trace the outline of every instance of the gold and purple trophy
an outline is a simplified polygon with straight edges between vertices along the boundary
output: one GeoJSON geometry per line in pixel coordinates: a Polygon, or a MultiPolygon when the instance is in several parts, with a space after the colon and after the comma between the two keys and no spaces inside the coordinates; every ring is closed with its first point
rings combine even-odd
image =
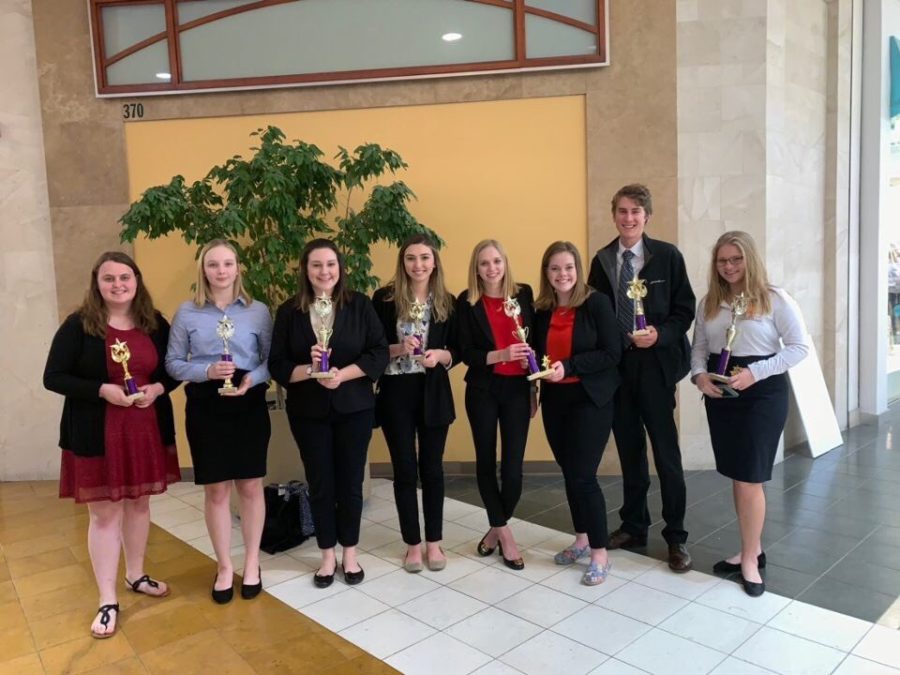
{"type": "Polygon", "coordinates": [[[333,379],[335,374],[331,372],[328,354],[328,343],[333,334],[333,329],[327,325],[330,318],[333,312],[333,305],[332,300],[328,297],[324,294],[315,298],[312,308],[319,320],[319,327],[317,331],[317,336],[318,342],[322,349],[319,367],[317,371],[311,373],[310,377],[314,379],[333,379]]]}
{"type": "Polygon", "coordinates": [[[638,278],[636,274],[632,281],[628,282],[628,289],[626,293],[627,297],[633,301],[633,335],[644,335],[649,334],[643,304],[643,299],[648,293],[644,280],[638,278]]]}
{"type": "Polygon", "coordinates": [[[720,354],[717,368],[715,373],[709,373],[709,377],[730,396],[738,396],[737,392],[727,385],[731,376],[735,375],[742,370],[738,367],[732,369],[730,376],[726,375],[732,352],[733,344],[737,335],[736,322],[746,314],[751,299],[742,292],[733,299],[731,307],[732,320],[726,331],[726,343],[720,354]]]}
{"type": "Polygon", "coordinates": [[[135,382],[128,368],[128,362],[132,356],[126,342],[122,342],[117,338],[114,344],[110,345],[111,356],[113,361],[122,365],[124,373],[124,386],[127,393],[127,397],[130,402],[144,397],[143,392],[139,391],[135,382]]]}
{"type": "MultiPolygon", "coordinates": [[[[217,335],[223,342],[223,351],[220,357],[220,361],[233,362],[233,358],[229,351],[228,342],[234,335],[235,329],[233,321],[226,316],[228,315],[224,315],[218,322],[217,329],[217,335]]],[[[228,396],[236,395],[237,387],[235,387],[230,376],[225,378],[223,386],[218,389],[219,395],[228,396]]]]}
{"type": "MultiPolygon", "coordinates": [[[[521,312],[521,308],[516,298],[508,297],[503,303],[503,309],[505,314],[512,319],[516,327],[512,335],[521,342],[527,344],[528,328],[522,325],[521,312]]],[[[539,368],[533,351],[529,349],[527,356],[527,360],[529,372],[527,379],[529,381],[545,378],[553,372],[549,367],[549,358],[545,356],[542,364],[544,367],[543,371],[539,368]]]]}
{"type": "Polygon", "coordinates": [[[423,323],[425,314],[428,306],[416,299],[409,308],[409,313],[413,326],[413,331],[412,335],[417,338],[418,344],[414,349],[411,358],[416,361],[420,361],[424,360],[424,349],[423,340],[424,332],[423,323]]]}

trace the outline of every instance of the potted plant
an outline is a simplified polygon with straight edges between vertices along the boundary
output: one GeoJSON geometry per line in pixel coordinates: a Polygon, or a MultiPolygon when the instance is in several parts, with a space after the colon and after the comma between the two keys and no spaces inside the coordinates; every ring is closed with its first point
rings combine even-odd
{"type": "MultiPolygon", "coordinates": [[[[377,287],[379,279],[373,275],[370,248],[381,241],[398,245],[411,234],[425,232],[441,244],[436,234],[419,223],[406,206],[415,194],[400,180],[373,186],[359,211],[351,208],[353,194],[388,173],[393,174],[407,166],[398,153],[375,144],[363,144],[352,151],[339,147],[336,167],[323,160],[324,154],[317,146],[299,140],[286,144],[283,131],[271,126],[251,133],[260,140],[251,157],[235,156],[210,169],[205,177],[188,185],[182,175],[175,175],[168,184],[147,189],[122,217],[121,241],[133,242],[139,235],[152,239],[178,232],[187,243],[199,247],[216,238],[228,239],[239,251],[244,286],[252,296],[265,302],[272,312],[297,290],[297,267],[301,251],[308,240],[321,236],[332,238],[344,256],[347,285],[352,289],[367,293],[377,287]]],[[[283,413],[273,416],[273,438],[268,479],[281,481],[295,477],[299,466],[283,413]]],[[[279,391],[271,408],[282,409],[279,391]]]]}

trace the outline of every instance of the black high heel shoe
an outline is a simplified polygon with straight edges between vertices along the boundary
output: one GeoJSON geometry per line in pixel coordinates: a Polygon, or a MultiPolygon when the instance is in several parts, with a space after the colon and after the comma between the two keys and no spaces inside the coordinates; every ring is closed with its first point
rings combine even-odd
{"type": "Polygon", "coordinates": [[[497,547],[497,544],[493,547],[489,547],[485,544],[485,540],[490,533],[490,530],[480,541],[477,546],[476,549],[477,554],[482,557],[487,557],[493,554],[493,553],[497,547]]]}
{"type": "Polygon", "coordinates": [[[229,603],[233,598],[233,584],[226,589],[218,590],[214,587],[217,579],[217,574],[214,578],[213,586],[211,592],[212,599],[218,604],[223,605],[229,603]]]}
{"type": "Polygon", "coordinates": [[[241,595],[242,599],[249,600],[258,596],[262,590],[261,567],[259,569],[259,581],[255,584],[247,584],[242,581],[241,588],[241,595]]]}
{"type": "Polygon", "coordinates": [[[502,557],[505,566],[516,571],[520,571],[523,570],[525,566],[523,558],[521,557],[514,559],[507,559],[503,554],[502,544],[498,542],[499,555],[502,557]]]}
{"type": "MultiPolygon", "coordinates": [[[[740,572],[741,570],[741,563],[731,563],[726,560],[722,560],[714,564],[712,572],[722,574],[740,572]]],[[[757,560],[759,569],[765,569],[767,561],[765,552],[764,551],[759,554],[757,560]]]]}
{"type": "Polygon", "coordinates": [[[757,582],[752,582],[748,580],[741,575],[740,580],[744,590],[747,595],[753,597],[760,597],[765,591],[765,581],[757,582]]]}

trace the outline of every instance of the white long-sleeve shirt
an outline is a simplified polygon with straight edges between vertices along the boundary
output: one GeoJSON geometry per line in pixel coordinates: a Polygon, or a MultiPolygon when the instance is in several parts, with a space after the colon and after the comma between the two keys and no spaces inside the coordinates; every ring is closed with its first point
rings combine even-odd
{"type": "MultiPolygon", "coordinates": [[[[798,305],[784,290],[772,287],[770,291],[772,313],[764,316],[739,318],[736,324],[737,333],[732,348],[732,356],[755,356],[775,354],[769,358],[748,365],[756,381],[785,372],[805,358],[809,352],[807,331],[798,305]]],[[[691,358],[691,377],[706,372],[709,355],[719,353],[726,347],[726,331],[731,321],[731,307],[725,303],[721,305],[717,314],[708,321],[705,317],[705,297],[700,300],[696,315],[691,358]]]]}

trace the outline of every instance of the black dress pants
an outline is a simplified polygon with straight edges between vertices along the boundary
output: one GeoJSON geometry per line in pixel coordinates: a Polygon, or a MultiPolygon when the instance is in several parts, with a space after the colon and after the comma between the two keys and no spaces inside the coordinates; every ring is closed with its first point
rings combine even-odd
{"type": "Polygon", "coordinates": [[[426,542],[441,542],[444,493],[443,456],[449,425],[430,427],[424,424],[424,410],[425,374],[384,375],[379,382],[379,419],[390,453],[393,470],[394,493],[403,540],[408,546],[422,543],[418,515],[417,482],[421,480],[426,542]],[[418,439],[418,456],[416,445],[418,439]]]}
{"type": "Polygon", "coordinates": [[[525,376],[512,376],[492,375],[488,388],[466,386],[465,405],[473,436],[476,458],[476,474],[479,491],[486,510],[491,527],[504,527],[512,516],[521,495],[522,485],[523,461],[530,419],[530,388],[525,376]],[[500,482],[497,477],[497,437],[498,423],[500,432],[501,449],[500,482]]]}
{"type": "Polygon", "coordinates": [[[596,406],[587,395],[581,383],[554,384],[543,383],[541,395],[541,408],[545,431],[554,456],[563,473],[567,497],[575,533],[586,533],[592,549],[605,548],[608,543],[608,535],[605,499],[597,479],[597,472],[610,432],[613,415],[613,400],[601,407],[596,406]]]}
{"type": "Polygon", "coordinates": [[[684,518],[686,506],[686,491],[676,424],[674,420],[675,388],[667,386],[655,353],[650,349],[629,349],[623,353],[620,369],[622,380],[615,397],[615,410],[613,426],[623,477],[623,505],[619,512],[623,530],[637,536],[645,536],[651,523],[647,500],[650,483],[646,436],[649,435],[655,465],[661,486],[662,515],[666,525],[661,533],[668,543],[686,543],[688,534],[684,529],[684,518]]]}
{"type": "Polygon", "coordinates": [[[326,418],[304,418],[288,415],[291,431],[298,446],[309,486],[310,503],[317,542],[320,549],[331,549],[338,543],[345,547],[358,545],[363,501],[363,485],[368,447],[372,432],[375,411],[370,409],[344,415],[333,411],[326,418]]]}

